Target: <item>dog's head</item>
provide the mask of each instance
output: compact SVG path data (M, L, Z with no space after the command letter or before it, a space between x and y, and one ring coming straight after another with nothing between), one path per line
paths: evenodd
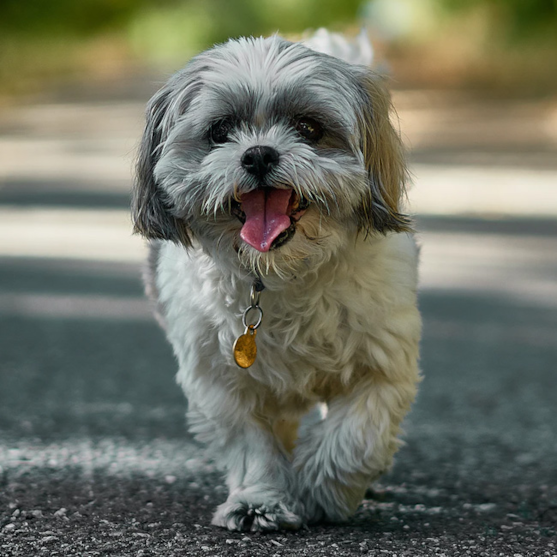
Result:
M211 254L227 253L245 266L262 274L313 267L346 244L347 239L359 232L370 234L408 230L410 221L399 211L406 174L400 139L389 120L390 99L380 78L369 70L276 37L233 40L198 55L151 99L147 111L147 123L140 150L133 199L134 230L151 239L166 239L189 246L193 237Z

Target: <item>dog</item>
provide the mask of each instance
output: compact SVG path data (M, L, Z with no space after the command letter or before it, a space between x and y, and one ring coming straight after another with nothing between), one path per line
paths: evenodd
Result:
M382 77L367 68L275 36L232 40L197 55L156 93L148 104L145 130L139 151L132 203L134 229L151 242L146 284L179 364L177 379L188 399L188 427L225 473L229 496L215 511L212 523L228 529L258 531L296 528L322 521L343 522L355 512L371 482L388 470L399 445L400 423L413 402L420 377L418 362L421 322L416 300L418 255L411 220L401 209L408 175L400 137L390 120L391 101Z

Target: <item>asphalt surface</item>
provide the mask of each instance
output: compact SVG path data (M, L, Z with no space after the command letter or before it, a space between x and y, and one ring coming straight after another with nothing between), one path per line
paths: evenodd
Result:
M422 365L425 376L417 402L405 424L405 445L399 452L393 470L371 489L355 516L347 524L318 526L295 533L248 534L227 532L210 526L211 511L227 496L222 479L187 433L184 416L187 402L173 380L176 367L170 347L149 312L139 277L144 248L139 240L130 238L126 212L131 154L141 126L141 103L127 94L112 98L99 91L79 91L71 101L54 99L0 113L0 307L0 555L8 557L41 555L120 556L238 555L503 556L557 556L557 230L556 209L545 201L524 212L509 206L506 214L494 214L489 202L461 211L443 206L423 209L423 200L416 201L422 253L421 307L424 318ZM519 113L525 138L510 145L499 104L449 99L443 105L424 94L402 98L401 123L414 145L413 168L435 178L449 170L466 186L467 170L503 177L513 168L527 176L532 197L544 189L547 176L557 176L555 136L542 134L546 104L534 103ZM463 130L448 126L441 137L432 122L452 103L462 112ZM489 119L501 130L490 138L474 133L474 116L478 130Z

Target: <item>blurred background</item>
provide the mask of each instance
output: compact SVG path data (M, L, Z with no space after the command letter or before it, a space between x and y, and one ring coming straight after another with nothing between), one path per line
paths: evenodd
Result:
M244 35L266 35L277 32L295 39L309 30L325 26L331 30L352 33L365 25L383 56L387 58L399 83L405 87L460 87L505 90L507 95L544 94L556 86L557 9L553 0L347 0L340 2L333 0L140 0L30 0L26 2L3 0L0 6L0 91L4 93L42 91L46 80L85 76L123 76L152 63L157 68L175 69L196 53L227 38Z
M406 442L395 467L375 491L381 504L363 506L354 521L369 539L371 529L395 531L402 545L409 530L427 545L435 534L467 535L478 544L513 533L515 549L543 547L557 532L557 385L557 1L550 0L0 0L0 498L0 525L9 543L32 546L34 538L17 542L16 532L48 532L62 540L99 545L90 537L105 524L149 524L150 532L179 527L187 538L190 527L184 517L207 524L211 508L223 499L221 481L185 432L183 395L174 382L175 365L171 349L153 319L139 277L146 250L142 239L132 236L128 205L134 154L142 130L144 104L169 75L199 51L229 37L275 33L297 40L322 26L354 37L365 27L374 45L374 66L390 75L397 122L408 149L413 180L407 204L415 216L422 256L420 298L424 321L422 390L406 427ZM136 551L156 542L140 536L128 542ZM70 529L58 519L76 515Z

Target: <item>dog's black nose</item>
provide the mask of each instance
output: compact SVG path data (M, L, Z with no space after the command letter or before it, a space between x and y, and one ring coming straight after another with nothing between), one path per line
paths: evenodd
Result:
M242 157L241 162L243 169L261 179L276 166L278 165L280 158L279 153L274 148L267 146L255 146L246 150Z

